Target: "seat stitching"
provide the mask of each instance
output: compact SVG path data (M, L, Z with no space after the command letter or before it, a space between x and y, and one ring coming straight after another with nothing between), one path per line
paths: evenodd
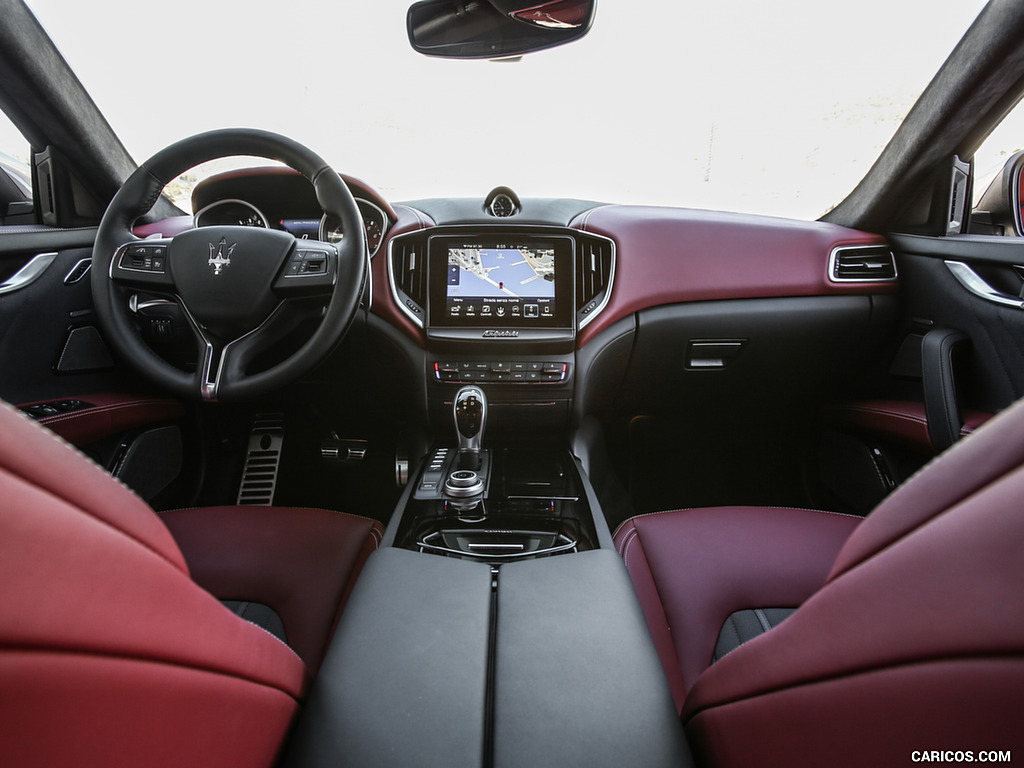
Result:
M263 627L248 619L233 612L231 613L243 621L259 630L276 641L290 652L297 659L305 666L305 662L301 658L288 644L272 633L267 630Z
M101 658L175 667L233 678L252 684L274 689L295 698L281 687L271 682L260 680L254 676L244 672L236 672L223 669L198 661L166 659L122 652L108 652L94 649L74 648L65 648L57 646L49 646L38 642L30 645L21 644L3 647L7 650L17 650L28 653ZM294 651L287 649L298 658ZM299 662L305 666L300 657Z
M90 457L82 452L75 446L53 431L48 429L44 429L43 433L66 449L70 450L79 457L84 459L90 464L101 472L105 476L111 479L125 490L138 498L137 494L120 480L120 479L109 474L106 469L101 466ZM0 401L0 406L17 415L37 427L41 424L27 414Z
M629 568L629 550L634 541L638 539L639 535L638 531L634 529L623 542L624 545L621 553L628 571Z
M741 507L737 506L720 505L707 507L690 507L664 510L636 515L624 521L617 527L614 536L627 524L638 519L659 515L705 509L718 509L733 508L791 510L809 512L853 518L859 520L864 520L863 516L859 515L834 511L800 507L745 505Z
M865 413L890 416L896 419L910 422L922 425L927 425L927 418L915 415L883 408L860 406L850 406L848 410Z
M135 400L120 403L103 405L55 415L42 418L38 423L48 426L54 424L77 419L83 419L100 414L105 414L122 409L133 408L143 405L150 405L153 401L147 400Z

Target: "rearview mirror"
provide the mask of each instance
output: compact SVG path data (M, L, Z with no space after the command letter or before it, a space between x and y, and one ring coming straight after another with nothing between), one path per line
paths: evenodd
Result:
M468 59L494 59L511 58L572 42L585 36L592 25L595 13L595 0L554 0L547 2L531 0L422 0L410 6L407 16L407 27L411 45L418 52L429 56Z

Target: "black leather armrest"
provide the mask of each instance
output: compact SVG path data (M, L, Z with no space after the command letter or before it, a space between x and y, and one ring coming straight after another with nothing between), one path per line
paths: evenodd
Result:
M955 372L958 359L969 347L970 341L968 336L961 332L949 329L934 329L923 336L921 350L922 372L929 437L936 451L941 452L952 445L960 436L963 424L957 394Z
M503 566L499 575L494 702L494 768L585 766L592 768L633 766L682 768L693 764L666 680L631 582L621 559L611 550L597 550L573 555L521 562Z

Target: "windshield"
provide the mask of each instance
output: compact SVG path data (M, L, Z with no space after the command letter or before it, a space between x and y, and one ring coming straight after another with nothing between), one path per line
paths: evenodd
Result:
M521 197L574 197L605 202L669 205L816 219L849 194L984 3L955 0L865 0L855 5L806 0L707 2L600 0L593 29L582 41L509 63L431 60L412 51L406 38L405 15L410 0L249 2L182 0L147 9L126 0L29 0L30 5L136 160L142 161L164 146L193 133L221 127L257 127L285 134L313 148L338 170L361 178L391 201L433 197L482 197L498 184L512 187Z

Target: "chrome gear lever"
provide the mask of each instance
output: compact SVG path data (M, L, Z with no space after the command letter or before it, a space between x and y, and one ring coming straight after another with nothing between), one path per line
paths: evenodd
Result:
M459 451L459 465L460 469L476 470L480 468L480 453L487 415L487 397L480 387L469 385L459 389L454 398L453 411Z

